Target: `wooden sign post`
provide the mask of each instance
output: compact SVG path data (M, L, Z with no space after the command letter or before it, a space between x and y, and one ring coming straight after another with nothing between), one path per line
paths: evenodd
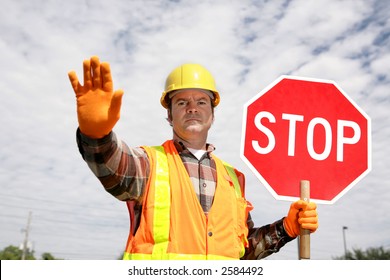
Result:
M300 232L299 243L299 259L310 259L310 231L306 229L301 228ZM301 180L300 183L300 199L305 201L308 202L310 201L310 181L305 180Z

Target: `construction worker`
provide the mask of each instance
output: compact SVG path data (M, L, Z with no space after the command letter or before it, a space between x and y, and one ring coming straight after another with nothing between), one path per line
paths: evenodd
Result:
M208 132L214 120L214 108L220 103L220 96L212 76L205 68L197 64L184 64L173 70L166 79L165 89L160 99L161 105L167 109L167 119L172 128L173 138L158 146L146 146L129 148L112 130L119 119L123 90L113 90L113 83L109 63L100 63L98 56L94 56L83 62L84 84L81 85L74 71L69 72L69 78L76 95L78 120L77 141L80 153L92 171L102 183L106 191L118 199L127 203L130 216L130 231L123 259L138 259L142 260L161 259L197 260L210 259L260 259L278 251L288 242L299 236L300 227L314 232L318 227L316 204L298 200L291 204L287 216L271 224L255 228L249 212L254 208L245 198L245 180L243 174L213 154L214 146L207 142Z

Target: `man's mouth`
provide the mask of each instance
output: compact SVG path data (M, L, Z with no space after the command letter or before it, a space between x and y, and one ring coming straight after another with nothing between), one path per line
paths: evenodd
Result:
M201 121L199 118L195 117L191 116L193 117L188 117L184 120L187 122L192 121L197 121L197 122Z
M192 122L193 124L198 123L201 121L197 119L188 119L184 122L189 123L191 124Z

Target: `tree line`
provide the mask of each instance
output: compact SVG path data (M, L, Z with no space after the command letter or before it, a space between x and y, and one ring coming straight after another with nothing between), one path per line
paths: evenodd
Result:
M351 251L347 251L345 255L332 258L335 260L390 260L390 249L386 249L382 247L371 247L365 250L359 249L354 249ZM11 245L0 251L0 260L22 260L23 250L15 246ZM54 257L51 253L46 252L41 255L41 260L59 260ZM38 260L34 255L34 251L28 250L25 254L24 259L29 260Z

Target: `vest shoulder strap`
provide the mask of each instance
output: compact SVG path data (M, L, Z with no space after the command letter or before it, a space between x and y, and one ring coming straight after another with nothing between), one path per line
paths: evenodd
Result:
M233 166L224 161L222 161L223 164L231 179L232 179L236 194L237 197L242 197L241 187L239 183L237 175Z

